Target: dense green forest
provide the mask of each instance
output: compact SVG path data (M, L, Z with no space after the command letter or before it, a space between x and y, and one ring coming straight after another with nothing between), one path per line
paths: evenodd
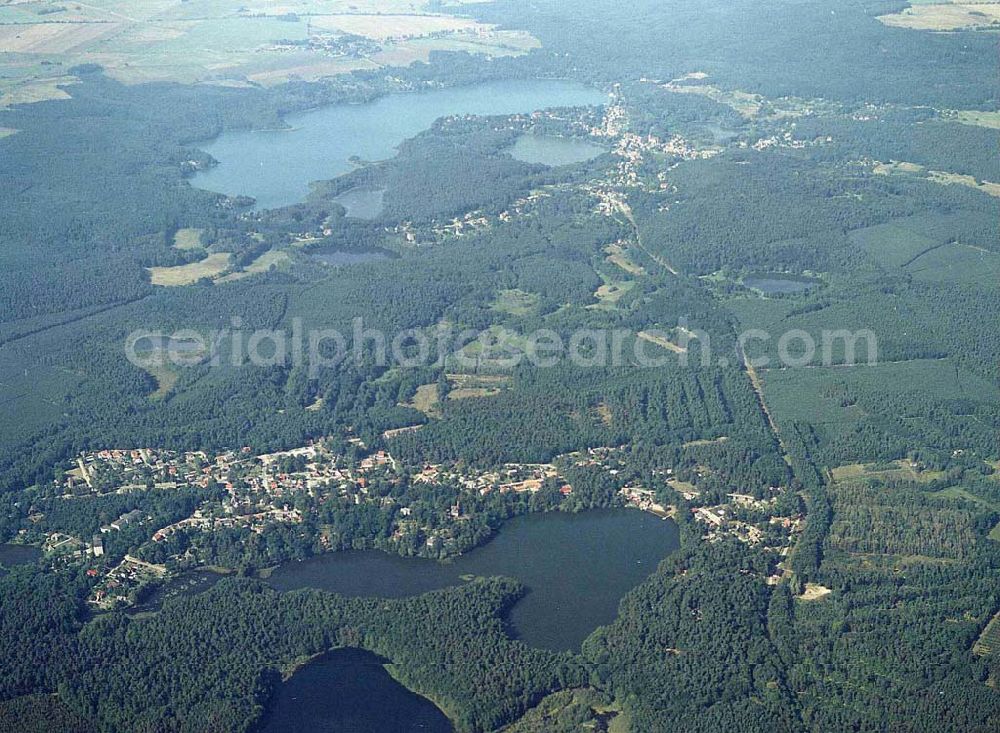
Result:
M461 6L463 16L532 32L542 47L524 55L494 58L434 52L428 62L276 85L122 84L92 64L71 69L67 97L0 109L0 190L0 541L42 542L60 532L87 540L120 515L139 509L149 521L105 536L105 559L83 562L56 554L0 572L0 731L245 731L257 726L290 668L333 647L359 647L389 659L400 682L438 703L459 731L622 729L634 731L994 731L1000 728L1000 648L987 644L1000 612L1000 218L995 30L922 31L886 25L878 17L907 7L897 0L661 1L497 2ZM348 597L316 591L275 592L253 577L257 570L326 551L373 549L438 558L471 550L525 512L620 506L624 487L643 487L675 510L683 546L622 600L618 616L571 654L532 648L511 637L507 615L526 590L513 580L493 577L399 601ZM289 114L333 103L362 103L389 93L525 78L572 79L609 92L609 105L524 115L444 118L400 146L395 156L315 184L306 201L259 211L252 200L193 187L191 173L216 164L198 146L228 130L281 128ZM299 491L287 503L307 517L301 524L181 531L158 543L150 535L224 495L218 484L66 497L61 484L79 451L124 448L281 450L327 436L351 459L385 449L400 463L365 486L377 504ZM126 336L135 330L199 332L338 328L361 357L313 365L252 365L223 340L219 357L159 371L125 359ZM172 571L209 563L236 571L202 595L168 600L155 614L95 613L87 600L102 573L128 553ZM425 527L443 526L462 486L410 480L427 463L492 470L514 463L555 463L573 494L549 480L536 494L487 493L469 499L446 547L429 548L423 535L394 536L402 505ZM542 367L525 360L529 335L543 329L568 343L582 329L621 334L622 360ZM575 164L553 167L516 160L508 151L522 135L596 141L605 152ZM379 361L377 345L353 335L356 318L391 335L409 328L433 342L427 362L409 369ZM213 254L225 259L224 271L175 288L155 284L149 270L196 263ZM353 218L335 198L357 187L384 190L384 208L371 219ZM714 530L692 512L722 506L733 521L766 526L757 542ZM816 343L825 363L783 364L781 333ZM384 258L343 267L323 265L317 252L374 253ZM497 347L435 340L447 329L492 334ZM576 461L589 451L613 451L613 465ZM853 346L824 334L869 332ZM794 285L769 292L760 280ZM175 246L194 231L196 246Z

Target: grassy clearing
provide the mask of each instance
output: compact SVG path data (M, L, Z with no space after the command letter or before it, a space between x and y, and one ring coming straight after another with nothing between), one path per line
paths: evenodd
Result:
M905 175L916 176L928 181L942 185L961 185L975 189L991 196L1000 197L1000 184L978 180L973 176L944 171L929 170L918 164L907 162L894 161L889 163L877 162L873 168L873 173L877 175Z
M598 309L606 309L613 310L617 308L620 300L636 286L636 282L631 280L609 280L595 291L594 296L599 302L588 306L589 308Z
M677 354L682 354L687 353L687 349L671 342L666 338L661 335L647 331L641 331L636 335L641 339Z
M665 86L670 92L685 94L694 94L706 97L716 102L730 107L743 116L749 118L754 118L758 116L764 103L764 98L759 95L752 94L736 90L724 90L709 84L688 84L671 82ZM699 76L688 75L684 80L707 78L704 76Z
M19 131L12 128L0 127L0 139L14 135Z
M148 396L151 401L161 401L167 397L176 385L179 378L179 372L167 365L147 368L146 371L157 381L157 389Z
M70 99L70 95L61 87L77 83L76 77L53 77L51 78L42 78L0 79L0 110L17 105L46 101Z
M159 267L147 268L150 274L152 284L167 287L173 287L189 285L205 278L213 279L222 273L230 266L230 253L217 253L210 255L201 261L173 267Z
M498 292L497 296L491 304L491 308L496 311L514 316L523 316L531 314L537 309L540 299L538 295L518 289L506 289Z
M241 271L232 273L218 279L218 282L222 283L236 281L257 274L268 272L272 267L279 268L286 264L291 262L291 257L287 252L276 250L269 250L261 255Z
M202 248L202 236L203 230L195 228L182 228L175 233L173 247L180 250L187 250Z
M510 377L502 375L482 375L448 374L447 377L451 388L448 394L448 400L456 400L482 398L495 396L502 393L510 382Z
M929 170L928 180L944 185L962 185L976 189L982 192L995 197L1000 197L1000 184L984 181L979 181L973 176L947 172Z
M607 255L606 260L632 275L642 276L646 274L645 268L635 263L630 259L626 249L617 244L611 244L604 248L604 251Z
M421 412L431 418L439 418L441 414L438 396L438 388L436 383L418 386L414 396L409 403L404 404L404 406L413 408Z
M831 472L835 481L843 481L867 478L900 479L923 483L928 483L941 478L946 474L938 471L921 471L904 458L888 464L849 464L833 468Z
M973 646L972 652L978 656L989 656L995 654L1000 648L1000 612L989 621L982 633Z
M806 602L815 601L824 598L832 593L831 589L816 583L811 583L806 583L804 591L798 598L798 600Z
M684 443L682 447L685 448L702 447L712 445L721 445L729 440L729 436L721 436L714 439L706 439L691 441Z
M945 117L963 124L978 126L994 129L1000 129L1000 111L986 111L964 110L945 113Z
M986 29L1000 25L1000 5L987 3L969 4L936 3L914 5L894 14L879 16L879 20L887 26L919 30L946 31L968 29Z

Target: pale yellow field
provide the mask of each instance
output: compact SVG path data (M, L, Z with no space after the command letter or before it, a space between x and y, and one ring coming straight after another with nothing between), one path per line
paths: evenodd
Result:
M38 23L31 25L22 25L0 26L0 52L13 53L64 54L98 40L114 34L120 30L121 25L113 23Z
M602 285L595 291L594 296L599 302L587 307L596 308L614 308L624 295L631 291L636 285L635 281L628 280L610 282Z
M194 228L181 228L175 234L173 247L182 250L194 249L202 246L201 235L203 230Z
M961 185L976 189L991 196L1000 197L1000 184L987 181L979 181L973 176L944 171L928 170L923 166L914 163L893 161L889 163L876 162L872 171L877 175L903 175L918 176L928 181L943 185Z
M31 78L16 80L8 84L0 82L0 109L22 104L28 104L43 101L69 99L70 95L61 87L71 85L79 81L74 77L53 77L51 78Z
M832 593L831 589L815 583L806 583L805 591L799 596L799 600L804 601L811 601L818 600Z
M437 7L430 13L428 0L257 0L248 5L237 0L93 0L87 3L62 3L58 0L36 0L31 9L54 11L30 16L39 20L0 25L0 53L19 53L18 61L6 64L7 78L0 81L0 106L56 98L50 68L39 67L39 60L56 61L62 69L81 63L100 63L109 75L128 84L155 81L204 82L227 85L251 82L272 86L293 79L314 80L355 71L425 61L433 51L462 51L494 57L524 53L540 44L527 33L504 30L447 14ZM363 35L383 46L371 51L367 59L317 45L295 45L312 38L327 37L341 33Z
M149 395L149 400L158 401L164 399L171 391L177 383L179 376L177 371L169 366L163 366L159 367L152 367L145 369L157 381L157 389Z
M1000 197L1000 184L986 181L981 182L976 180L973 176L937 171L929 171L929 180L945 185L957 184L977 189L984 193L996 197Z
M18 130L11 128L0 127L0 139L16 134Z
M992 3L966 4L940 3L930 4L914 5L895 14L879 16L879 20L885 25L916 30L924 30L943 31L976 28L987 28L1000 22L1000 4Z
M641 339L676 353L681 354L687 353L686 349L672 342L660 335L646 331L641 331L636 335Z
M313 18L312 27L327 30L335 30L366 37L381 41L392 39L420 37L436 33L444 33L462 31L489 31L490 27L468 19L438 15L419 15L346 14Z
M155 285L174 287L192 284L203 278L215 278L229 267L230 253L218 253L210 255L201 261L184 265L172 267L159 267L147 268L151 276L151 282Z
M423 413L429 417L440 417L441 413L439 408L438 397L437 384L428 384L419 386L411 402L405 406L411 407Z

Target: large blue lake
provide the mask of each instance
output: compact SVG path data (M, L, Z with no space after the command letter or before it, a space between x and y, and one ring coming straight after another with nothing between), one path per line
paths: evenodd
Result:
M332 179L353 169L351 158L374 161L392 158L399 143L429 128L437 118L456 115L507 115L557 107L603 105L607 100L605 93L581 84L557 80L519 80L493 82L421 92L390 94L370 103L355 105L333 105L286 118L291 129L279 131L229 131L200 147L220 162L213 169L197 173L191 182L198 187L231 195L246 195L256 198L258 208L274 208L302 201L309 194L309 182Z
M568 513L533 514L510 519L490 542L446 563L417 558L405 558L376 551L338 552L280 566L266 582L281 591L313 587L349 596L400 598L460 584L475 576L510 576L522 581L529 592L509 611L509 631L527 644L558 650L579 650L582 641L599 626L613 622L622 597L654 572L659 562L679 548L678 525L647 513L621 509ZM330 731L358 733L451 733L453 725L433 704L397 683L382 666L384 661L357 649L334 650L297 671L279 690L269 707L262 733L297 733L301 731Z

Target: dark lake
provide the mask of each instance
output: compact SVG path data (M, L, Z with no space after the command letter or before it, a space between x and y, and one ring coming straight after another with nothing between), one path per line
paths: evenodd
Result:
M546 135L522 135L507 151L512 157L523 162L555 167L588 161L605 152L606 148L586 140L578 138L570 138Z
M219 161L219 166L198 173L192 180L194 186L231 195L243 194L255 197L258 208L274 208L305 200L311 181L332 179L353 169L352 156L371 162L391 158L400 143L426 129L439 117L454 115L509 115L554 107L604 105L608 99L599 90L581 84L556 80L519 80L491 82L422 92L391 94L370 103L357 105L335 105L287 117L288 131L229 131L200 147Z
M384 189L359 188L350 189L334 198L333 201L343 206L348 217L370 220L378 217L382 212L384 205Z
M29 564L35 562L42 557L42 553L41 549L31 546L7 544L0 544L0 565L12 566L16 565Z
M221 573L205 569L198 569L185 572L169 580L152 591L148 597L128 610L128 614L136 614L160 610L164 602L173 598L196 595L209 589L225 576Z
M450 733L454 729L444 714L430 701L411 692L394 680L382 666L386 661L368 652L355 649L340 649L328 653L301 668L281 686L259 730L263 733Z
M742 284L747 287L759 291L765 295L793 294L807 291L819 285L821 281L815 278L781 273L753 273L743 278Z
M278 567L266 582L278 590L316 588L351 596L404 597L462 583L472 576L506 576L516 578L527 586L529 593L514 606L509 618L512 633L530 645L558 650L576 650L593 629L614 620L621 597L651 574L659 562L679 547L677 525L650 514L622 509L569 514L558 512L526 515L509 520L489 543L445 564L423 558L406 558L377 551L331 553Z

